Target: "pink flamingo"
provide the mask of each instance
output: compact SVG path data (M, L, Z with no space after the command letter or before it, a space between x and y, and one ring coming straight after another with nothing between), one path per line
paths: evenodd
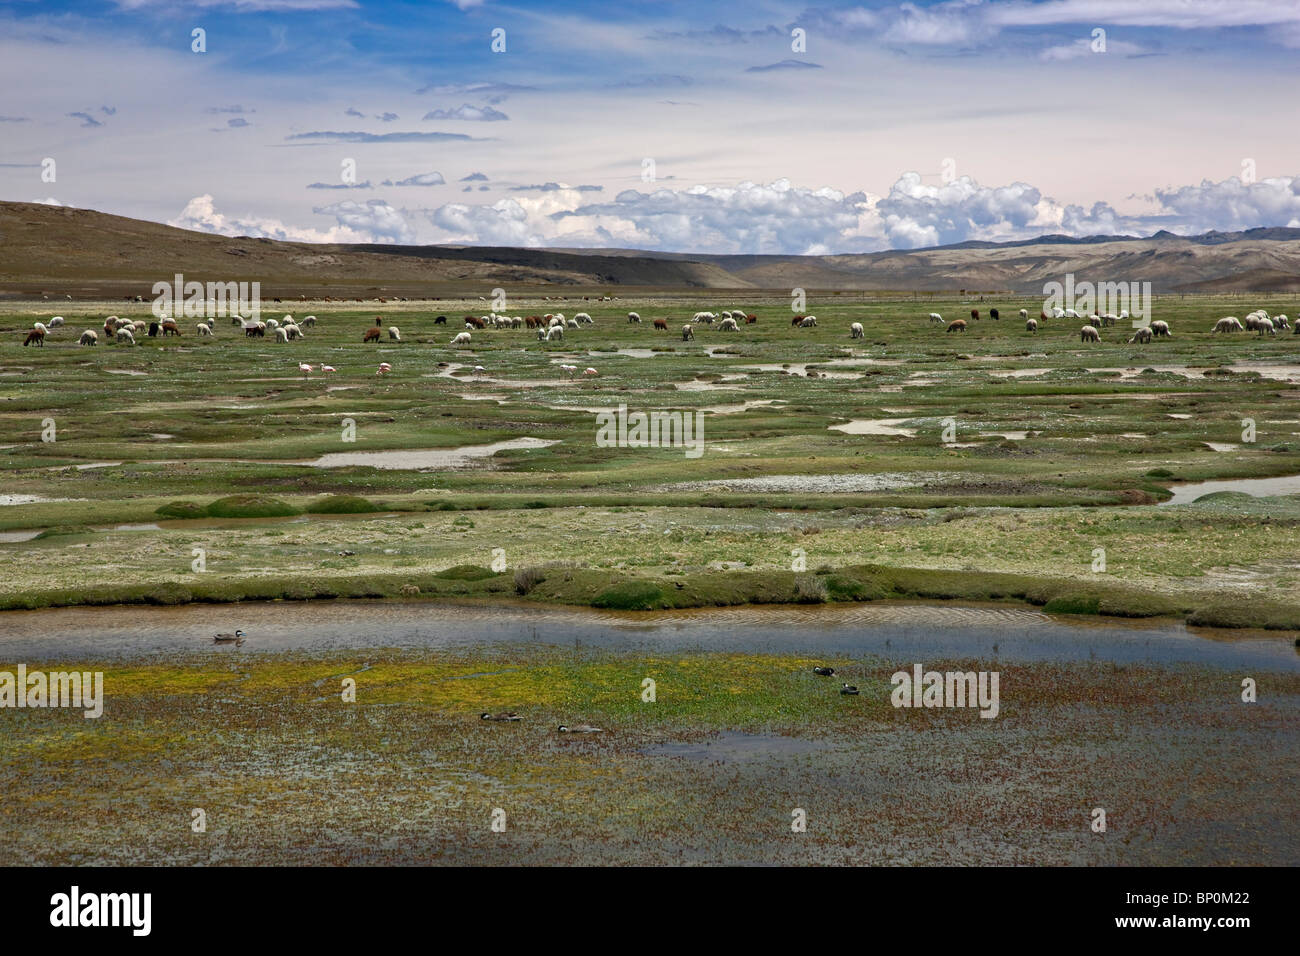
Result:
M599 374L597 370L593 367L589 367L584 370L583 374L586 376L595 376Z
M321 371L327 373L332 373L336 371L335 367L328 365L321 365Z
M300 371L304 373L304 378L306 378L308 374L312 372L314 369L312 365L305 363L300 363L298 367Z
M385 362L379 364L377 372L377 376L383 376L392 370L391 364Z

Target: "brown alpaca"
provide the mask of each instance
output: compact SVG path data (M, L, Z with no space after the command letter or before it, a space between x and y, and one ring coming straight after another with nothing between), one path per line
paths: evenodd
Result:
M373 327L365 331L362 342L379 342L381 338L381 329L378 327Z
M32 329L27 335L23 344L26 346L33 344L43 347L45 336L45 332L39 329Z

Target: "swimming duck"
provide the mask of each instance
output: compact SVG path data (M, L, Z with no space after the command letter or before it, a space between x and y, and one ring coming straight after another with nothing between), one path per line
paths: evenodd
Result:
M589 724L576 724L570 727L562 724L556 729L561 733L594 733L603 732L603 729Z
M238 647L244 643L245 632L238 628L233 634L229 633L223 633L214 635L213 640L213 644L228 644L233 643Z
M835 672L833 667L814 666L813 670L814 674L821 676L833 676Z
M846 683L842 684L841 693L843 695L859 695L859 690L856 686Z
M490 721L520 721L523 719L515 712L506 712L494 714L485 712L480 715L481 720Z

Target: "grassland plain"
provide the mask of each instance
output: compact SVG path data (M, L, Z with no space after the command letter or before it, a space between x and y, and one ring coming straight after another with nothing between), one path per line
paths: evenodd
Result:
M520 295L509 314L589 311L596 324L543 344L528 330L474 330L469 348L448 346L464 315L486 313L487 302L293 303L285 311L320 318L296 344L247 338L223 319L209 340L184 323L182 337L78 348L76 335L113 314L149 319L146 304L5 304L0 312L0 457L4 480L0 509L0 607L322 597L487 597L524 591L529 599L630 608L908 596L1028 600L1082 613L1173 614L1212 624L1300 629L1300 505L1294 495L1256 498L1228 493L1195 504L1157 507L1180 482L1300 475L1300 336L1211 335L1214 319L1255 309L1296 312L1288 297L1158 297L1152 310L1175 334L1146 346L1125 344L1131 329L1105 328L1101 344L1081 344L1076 320L1051 320L1031 335L1015 313L1040 311L1040 299L832 294L809 299L819 327L792 330L787 296L624 293L618 301ZM703 411L706 453L692 460L679 448L599 448L593 412L623 403L633 410ZM697 325L695 341L683 341L679 329L700 309L745 308L759 319L734 333ZM20 332L56 313L67 320L42 348L22 347ZM543 441L473 460L446 453L524 437ZM986 317L957 334L926 321L930 311L963 318L974 307ZM363 346L360 336L376 321L401 328L402 341ZM314 461L338 453L389 453L364 465ZM865 338L849 339L849 323L862 322ZM355 442L343 441L345 419L355 423ZM598 373L570 378L565 363Z

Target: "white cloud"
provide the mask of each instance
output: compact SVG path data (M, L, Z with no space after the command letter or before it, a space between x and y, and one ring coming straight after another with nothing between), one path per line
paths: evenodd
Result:
M337 226L322 230L288 225L276 219L264 217L229 217L216 211L213 195L206 194L191 199L177 218L167 221L171 226L227 236L238 236L318 243L414 242L414 232L399 212L381 200L373 200L368 203L344 202L314 209L317 214L335 215Z
M489 106L475 107L467 103L457 108L449 110L440 109L428 111L421 119L426 120L447 120L480 121L484 122L508 120L508 115Z
M530 229L528 213L518 200L511 198L501 200L491 205L474 206L458 203L444 205L430 214L429 219L435 226L452 234L452 241L493 245L536 246L542 244L541 236Z

